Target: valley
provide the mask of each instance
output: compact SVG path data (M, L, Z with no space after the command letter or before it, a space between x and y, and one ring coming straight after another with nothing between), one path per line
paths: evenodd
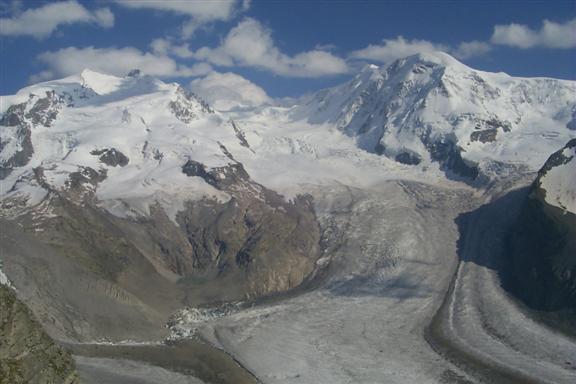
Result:
M2 284L8 284L50 336L72 354L81 382L92 383L367 383L573 383L576 379L573 270L574 190L573 184L576 95L575 82L542 78L529 79L473 70L445 53L411 55L386 67L367 66L345 84L303 97L289 105L268 105L219 111L183 87L134 71L123 78L87 70L77 75L26 87L13 96L2 96L2 139L0 143ZM538 235L548 219L557 224L543 240ZM522 286L539 286L535 294L523 296Z

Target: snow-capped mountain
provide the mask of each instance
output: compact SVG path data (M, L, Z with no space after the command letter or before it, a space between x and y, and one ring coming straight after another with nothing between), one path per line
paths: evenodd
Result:
M201 199L208 196L224 201L231 197L207 178L187 176L181 169L190 159L224 178L224 168L239 164L259 183L289 196L306 191L300 185L345 182L351 185L369 185L388 178L440 180L445 177L476 181L476 185L517 172L536 172L549 154L576 135L576 86L574 82L551 79L524 79L472 70L443 52L412 56L395 62L387 67L367 66L349 82L317 93L290 107L260 107L227 114L215 111L199 98L176 84L167 84L134 71L123 79L87 70L80 75L27 87L12 96L2 96L2 136L0 142L0 172L3 198L37 204L46 196L47 190L63 190L79 182L94 195L99 205L120 216L146 214L150 205L159 202L173 218L186 201Z
M189 178L182 170L183 165L191 159L221 174L223 167L236 163L228 152L227 146L236 151L248 151L239 131L232 122L214 111L200 99L176 84L166 84L156 79L134 72L123 79L86 70L79 75L26 88L16 95L3 98L2 134L0 162L3 192L7 197L27 199L29 205L38 204L50 190L60 191L81 183L94 193L97 200L120 215L129 214L116 207L120 199L139 212L147 212L147 203L154 201L167 202L165 207L173 213L185 200L205 196L214 196L226 200L227 196L201 178Z
M576 83L550 79L525 79L474 71L444 53L410 56L384 68L369 66L345 84L319 92L292 106L264 106L221 113L177 84L168 84L135 71L122 78L85 70L79 75L26 87L13 96L2 96L0 154L2 217L32 228L46 241L54 236L90 250L93 239L104 234L79 235L75 229L112 220L127 242L138 247L137 265L147 258L164 278L205 278L208 285L228 279L235 283L215 296L218 300L266 294L292 288L314 273L320 235L311 200L304 196L316 186L341 185L357 188L372 188L389 179L424 181L432 184L464 186L452 178L481 182L508 178L511 174L536 172L549 154L575 136ZM547 184L560 169L541 179L548 197L570 210L573 205L566 196ZM103 254L118 252L117 243L102 239ZM67 222L75 216L85 217L83 224ZM277 271L291 271L280 280ZM106 271L108 262L98 261Z
M542 78L515 78L502 73L490 73L473 70L444 53L436 52L411 56L397 61L387 67L367 66L349 82L331 89L323 90L308 98L290 112L292 119L305 119L312 123L330 123L357 140L359 147L389 157L406 164L427 164L438 161L450 177L455 174L474 179L479 173L492 176L502 171L498 164L525 166L535 171L543 164L547 155L576 135L576 82Z
M7 274L24 295L44 298L34 305L59 320L50 325L53 333L77 338L76 330L64 325L68 318L89 319L82 336L98 337L120 329L126 336L126 326L160 332L168 316L179 307L209 302L230 301L273 294L296 287L312 275L319 256L319 229L309 196L293 196L289 201L255 180L239 160L254 158L254 152L241 129L229 118L211 109L203 100L176 84L167 84L135 71L121 78L85 70L80 75L35 85L2 99L0 158L2 194L0 220L3 230L15 227L16 231L7 237L20 239L9 245ZM50 306L44 292L62 297L67 307ZM48 252L50 269L33 257L39 252L28 247ZM108 320L101 322L94 302L104 303ZM27 270L18 270L21 260L26 259ZM23 288L22 281L31 282Z
M347 83L303 98L295 103L247 105L221 112L177 84L168 84L135 71L122 78L86 70L75 76L34 85L0 99L0 224L2 228L0 284L9 281L53 337L65 340L161 340L171 325L174 336L198 333L271 382L379 382L384 377L401 382L445 382L467 377L466 362L486 364L489 382L492 368L509 364L534 381L571 382L573 345L543 332L511 304L496 275L505 259L510 263L510 289L533 308L574 313L576 286L574 193L576 122L576 82L550 79L524 79L472 70L442 52L404 58L386 67L368 66ZM442 361L433 350L436 331L452 357L463 356L464 368ZM296 289L301 294L275 305L268 297ZM386 377L373 356L380 356L392 370ZM262 298L271 306L245 309ZM520 188L535 180L528 194Z

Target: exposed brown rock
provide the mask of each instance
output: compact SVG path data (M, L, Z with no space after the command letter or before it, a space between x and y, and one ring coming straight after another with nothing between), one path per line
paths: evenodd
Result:
M0 384L74 384L78 383L73 360L70 354L54 343L35 319L32 313L21 301L17 299L14 290L0 284Z

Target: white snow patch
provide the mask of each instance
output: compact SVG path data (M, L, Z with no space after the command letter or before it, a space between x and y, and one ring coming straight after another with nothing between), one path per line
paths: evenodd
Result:
M576 215L576 146L563 149L562 155L570 159L567 163L551 168L540 180L540 186L546 191L545 200L550 204L561 208Z
M11 287L11 284L9 280L5 274L3 272L0 264L0 284L5 285Z

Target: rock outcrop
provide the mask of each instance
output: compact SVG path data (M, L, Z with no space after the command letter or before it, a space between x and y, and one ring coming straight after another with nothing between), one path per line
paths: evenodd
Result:
M540 172L530 191L521 214L509 238L510 269L508 283L511 290L529 306L538 310L557 314L576 327L576 214L552 203L543 184L544 180L553 169L559 167L570 167L569 172L576 172L572 158L563 154L576 147L576 139L570 141L566 146L551 156ZM572 197L576 191L572 190Z
M71 355L56 344L45 332L40 324L34 317L32 313L16 296L15 292L7 286L0 284L0 384L77 384L78 380Z

